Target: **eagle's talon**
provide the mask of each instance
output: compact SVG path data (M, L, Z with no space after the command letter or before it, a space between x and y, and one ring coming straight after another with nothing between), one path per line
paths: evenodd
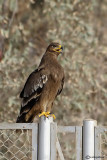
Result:
M56 119L56 116L53 114L50 115L55 119Z
M50 116L52 116L55 120L56 118L56 116L55 115L50 113L51 112L42 112L39 116L39 117L44 116L48 118Z
M48 117L50 114L50 112L42 112L39 116L39 117L43 116Z

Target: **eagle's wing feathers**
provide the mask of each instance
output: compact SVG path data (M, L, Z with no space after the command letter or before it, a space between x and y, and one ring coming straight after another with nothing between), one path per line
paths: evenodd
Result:
M46 83L48 78L47 79L47 75L44 74L40 71L42 70L37 70L39 69L36 70L30 74L30 75L27 80L23 89L20 95L21 98L26 98L30 97L35 94L35 95L39 93L37 92L41 92L40 91L43 87L45 83Z
M19 117L17 118L20 119L21 115L23 118L23 114L27 113L35 103L38 99L40 96L42 92L42 90L44 86L48 79L48 75L45 69L38 69L36 70L30 74L30 75L27 80L23 89L20 95L21 98L23 99L22 102L20 113Z

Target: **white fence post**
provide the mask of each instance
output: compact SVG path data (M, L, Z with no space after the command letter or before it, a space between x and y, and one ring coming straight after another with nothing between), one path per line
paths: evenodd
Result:
M95 150L95 126L97 125L97 121L95 120L87 119L83 121L83 160L88 160L86 159L94 160L95 153L94 148Z
M39 125L39 140L38 144L39 142L38 151L38 160L50 160L50 143L51 145L50 140L51 125L51 123L53 120L53 118L51 117L45 118L47 117L43 116L41 118L40 116Z

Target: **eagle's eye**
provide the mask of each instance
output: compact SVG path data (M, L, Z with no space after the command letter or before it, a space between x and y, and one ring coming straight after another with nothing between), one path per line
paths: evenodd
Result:
M55 48L57 46L53 45L52 44L52 48Z

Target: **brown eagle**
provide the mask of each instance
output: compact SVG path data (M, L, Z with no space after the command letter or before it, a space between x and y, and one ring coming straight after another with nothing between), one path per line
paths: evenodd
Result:
M18 117L16 122L19 123L32 123L36 115L41 114L38 116L42 116L43 115L47 117L52 113L50 113L55 97L60 94L63 88L64 80L64 71L62 67L58 62L57 59L58 55L62 53L63 47L58 43L51 43L48 47L46 51L41 60L40 64L37 69L30 74L27 80L21 93L20 94L20 98L22 98L22 102L19 116Z

